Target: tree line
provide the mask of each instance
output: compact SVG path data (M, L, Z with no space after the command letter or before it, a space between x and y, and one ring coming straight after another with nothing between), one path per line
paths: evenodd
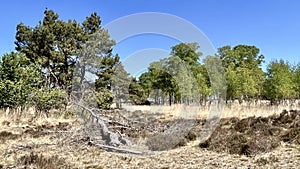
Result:
M172 47L170 53L171 57L153 63L149 66L148 71L142 74L139 78L139 82L143 89L147 98L151 97L150 93L152 92L152 97L155 98L155 102L160 102L164 103L164 96L170 96L168 100L170 103L184 103L189 104L190 102L203 104L212 97L212 85L210 82L211 75L207 72L207 68L210 62L214 62L216 58L221 60L222 67L224 68L224 74L226 81L226 103L230 102L237 99L240 103L244 101L248 102L260 100L269 100L271 104L278 104L285 100L292 100L299 99L300 93L300 64L293 65L283 60L274 60L267 64L266 73L262 69L262 63L265 62L264 57L260 52L259 48L250 45L224 46L218 49L217 53L204 59L205 60L200 63L201 53L196 50L200 47L195 43L182 43ZM180 72L181 80L174 81L178 75L174 75ZM156 100L158 96L162 99L160 101ZM181 64L182 60L185 64ZM163 93L159 96L159 92ZM186 70L190 73L185 73Z
M102 28L100 17L94 12L81 23L74 20L62 21L58 14L51 10L45 9L44 18L33 28L22 23L18 24L15 43L16 47L15 52L5 54L1 57L0 66L0 108L33 106L42 111L47 111L53 108L64 106L70 101L72 92L76 86L85 84L87 76L93 75L95 79L91 83L95 89L97 107L105 109L109 108L112 103L116 103L117 107L121 107L121 103L128 102L135 104L173 104L180 103L205 105L210 98L216 97L213 85L219 85L211 83L211 75L208 70L209 65L213 65L218 58L221 62L225 79L218 79L226 84L218 87L226 89L226 103L234 100L245 101L268 100L273 104L277 104L284 100L299 99L300 95L300 65L293 65L283 60L276 60L269 62L265 73L262 69L262 65L265 61L258 47L248 45L226 46L219 48L215 55L206 57L201 61L202 54L199 50L200 46L196 43L181 43L171 47L170 56L150 64L147 71L143 73L138 77L131 77L126 71L120 61L118 54L113 54L113 48L115 41L110 38L108 31Z

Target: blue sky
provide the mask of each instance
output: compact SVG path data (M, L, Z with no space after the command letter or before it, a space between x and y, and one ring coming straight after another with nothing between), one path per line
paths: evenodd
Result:
M187 1L171 0L153 0L149 1L135 0L90 0L86 1L78 0L66 0L62 1L56 0L41 0L37 1L21 0L2 1L0 8L0 17L1 21L0 34L0 55L14 50L14 39L17 24L21 22L34 27L43 17L43 12L45 8L52 9L60 15L61 20L74 19L81 22L93 12L97 12L101 17L103 26L118 18L135 13L146 12L160 12L174 15L189 21L202 31L216 48L226 45L234 46L240 44L254 45L260 48L261 52L266 58L266 63L272 60L279 59L283 59L292 63L298 63L300 59L300 1L294 0L285 1L281 0L254 0L250 1L234 0L191 0ZM170 47L178 43L178 41L171 38L165 37L158 35L149 35L145 36L136 36L124 41L116 46L115 50L123 59L136 52L147 48L155 48L170 51Z

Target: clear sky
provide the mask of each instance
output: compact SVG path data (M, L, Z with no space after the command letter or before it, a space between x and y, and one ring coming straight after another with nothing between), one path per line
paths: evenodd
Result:
M266 58L266 62L276 59L282 59L287 60L291 63L298 63L300 60L300 0L246 0L189 0L185 1L181 0L85 0L41 0L35 1L31 0L10 0L1 2L0 9L0 18L1 22L0 31L0 55L14 50L14 42L16 29L16 25L21 22L27 25L34 26L43 18L43 13L46 8L51 9L58 13L63 20L74 19L81 22L93 12L97 12L101 17L103 26L118 18L131 14L143 12L160 12L175 15L184 19L192 23L202 31L216 48L226 45L234 46L240 44L254 45L260 48L261 52ZM114 50L123 58L139 50L147 48L159 48L170 52L170 47L178 42L173 39L160 37L153 35L148 36L131 38L119 46Z

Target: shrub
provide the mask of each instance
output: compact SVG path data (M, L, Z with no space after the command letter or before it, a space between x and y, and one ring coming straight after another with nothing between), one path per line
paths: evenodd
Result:
M36 108L38 112L44 112L48 115L49 110L54 109L58 109L63 107L66 103L66 92L62 90L58 89L55 89L43 88L32 92L30 99L30 103Z

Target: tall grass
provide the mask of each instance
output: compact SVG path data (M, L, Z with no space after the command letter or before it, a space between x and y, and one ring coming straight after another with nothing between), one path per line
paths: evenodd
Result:
M215 108L218 106L213 104L205 106L194 105L174 104L172 106L164 105L153 105L149 106L131 105L125 105L122 107L130 111L140 111L152 113L159 113L163 115L163 118L168 119L176 118L180 117L185 118L205 118L209 116L219 116L222 118L234 117L243 118L253 116L260 117L258 116L264 117L280 113L284 110L300 110L300 105L295 104L293 105L282 105L284 104L278 105L265 105L243 104L237 104L225 105L220 109Z

